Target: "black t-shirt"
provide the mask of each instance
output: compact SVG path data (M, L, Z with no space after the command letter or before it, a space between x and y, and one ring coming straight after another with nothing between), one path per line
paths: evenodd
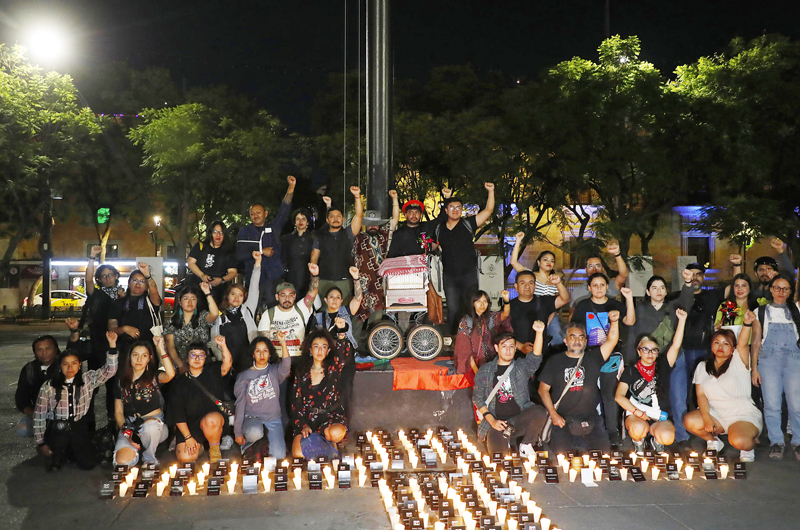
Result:
M532 326L535 321L539 320L547 325L549 316L556 311L555 302L556 296L534 296L530 302L522 302L517 298L510 301L510 317L515 339L520 342L533 342L535 335ZM550 339L545 329L544 343L545 348Z
M124 326L131 326L137 328L140 333L140 339L145 340L152 341L153 336L151 330L154 324L148 304L146 292L145 294L137 297L130 296L116 300L112 302L109 316L109 320L116 320L120 328ZM118 349L124 354L126 351L126 346L135 340L128 335L120 332L118 335L123 344L118 344ZM153 306L153 309L157 315L160 306Z
M600 346L607 340L607 336L610 326L608 318L608 313L615 310L620 312L620 320L626 317L626 305L614 299L609 299L603 304L594 303L591 298L580 301L575 307L571 321L577 323L586 325L587 341L587 347Z
M320 273L320 279L337 281L349 278L349 268L352 262L351 253L355 237L352 231L352 227L348 225L335 232L330 232L329 227L325 225L315 233L316 240L313 246L321 251L318 262Z
M307 231L301 236L296 231L282 237L281 242L281 249L283 262L287 280L293 283L298 292L304 292L309 280L310 274L308 268L313 247L314 241L314 237L312 233Z
M251 359L248 353L249 342L248 340L247 325L242 316L242 311L241 310L235 313L227 313L221 316L222 321L218 332L226 338L226 344L231 354L233 362L232 367L236 374L251 367Z
M114 300L100 288L96 287L87 301L90 306L88 312L88 316L90 324L90 335L93 352L99 357L104 358L108 347L106 335L110 311Z
M387 258L422 254L424 249L419 240L422 232L426 232L427 237L433 237L433 235L427 232L425 226L421 223L414 227L410 227L404 225L397 229L392 237L392 241L387 254Z
M521 410L515 398L511 385L511 378L509 377L504 383L498 391L496 395L495 412L495 417L500 420L507 420L519 414ZM510 365L506 365L502 366L498 364L493 382L495 386L503 375Z
M725 286L717 289L704 290L695 295L694 302L688 313L682 346L685 349L696 349L694 350L707 349L710 347L710 338L712 333L717 310L724 299Z
M462 218L451 230L447 228L446 220L442 221L439 226L438 240L441 247L443 268L445 274L455 276L465 275L477 271L477 260L474 245L474 236L477 231L478 226L474 216Z
M600 401L598 383L601 367L606 363L599 348L589 348L585 352L580 369L571 386L558 407L557 412L563 417L585 418L597 416L596 408ZM538 379L551 387L550 392L553 404L559 399L577 364L578 359L569 357L564 353L551 356L545 363Z
M184 422L190 425L196 424L207 414L211 412L221 412L217 406L195 383L188 372L174 379L175 387L170 393L170 415L173 424ZM221 362L206 363L203 371L197 379L206 389L218 399L223 399L224 380L221 374Z
M645 405L652 406L656 405L663 411L670 412L669 400L667 394L664 390L666 388L662 379L669 374L671 369L665 355L660 355L657 359L657 368L655 376L649 383L640 373L635 364L629 364L625 366L620 377L620 382L626 383L629 387L627 397L635 399Z
M141 381L134 383L133 388L122 389L118 381L113 387L114 393L114 398L122 400L123 404L123 412L125 417L144 416L162 407L162 398L157 374L149 385Z
M237 269L237 264L235 258L232 252L227 252L223 247L215 248L209 244L201 244L197 243L192 248L188 256L197 260L197 265L205 274L216 278L220 278L226 275L229 269Z

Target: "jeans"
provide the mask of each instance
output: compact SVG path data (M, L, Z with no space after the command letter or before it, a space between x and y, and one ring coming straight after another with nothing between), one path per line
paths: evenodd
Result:
M678 356L670 376L669 393L669 398L672 415L670 419L675 427L675 442L689 441L689 434L683 425L683 418L687 412L688 408L687 404L690 392L690 384L698 361L708 355L707 350L700 350L684 349Z
M283 426L280 418L266 421L259 418L251 417L246 417L243 422L242 427L242 433L246 440L246 444L242 449L244 450L264 436L264 429L266 427L269 444L270 455L275 457L279 461L286 457L287 451Z
M584 436L573 436L569 431L568 424L563 427L552 425L551 438L549 444L552 451L556 453L564 453L569 450L579 450L583 451L596 450L600 450L606 452L610 452L610 446L608 434L605 428L603 418L598 415L591 418L594 422L594 428L590 433ZM568 423L571 417L563 416Z
M758 366L762 381L761 387L764 405L764 416L771 445L784 445L784 436L781 426L782 399L785 394L790 422L793 427L791 444L795 445L800 444L800 412L800 349L797 345L792 324L780 324L770 323L759 355Z
M540 405L534 405L525 409L515 416L507 420L508 424L513 426L516 430L516 434L511 438L504 437L502 432L490 428L486 438L486 442L489 453L499 452L504 454L508 453L509 449L512 444L516 446L516 440L522 437L522 443L527 443L533 445L538 442L538 438L547 420L548 415L546 409Z
M450 331L453 336L457 334L459 323L461 318L468 310L469 301L472 293L478 289L478 279L476 271L465 275L449 275L445 273L443 276L443 285L447 307L447 320Z
M622 356L618 353L611 353L609 359L601 369L601 373L599 379L600 391L605 424L606 429L612 441L616 444L620 444L620 408L615 399L617 384L618 386L618 374L619 368L622 362Z
M141 457L144 462L149 463L154 463L158 461L155 455L158 445L166 440L168 436L168 429L163 420L164 415L161 413L144 422L138 429L137 433L141 441ZM135 466L139 460L139 453L133 445L130 439L125 437L121 431L118 436L114 451L114 465L122 464L123 465ZM117 462L117 451L124 448L134 449L135 455L132 461L125 462ZM135 418L127 418L132 422Z
M16 426L15 431L17 436L22 437L34 437L33 428L33 419L32 415L23 414Z

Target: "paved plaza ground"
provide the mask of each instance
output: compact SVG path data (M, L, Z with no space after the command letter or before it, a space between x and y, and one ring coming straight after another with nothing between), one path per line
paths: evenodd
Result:
M3 428L0 432L0 522L0 528L66 528L251 529L389 529L389 524L377 490L369 489L273 492L268 494L199 497L98 500L100 482L111 474L108 466L86 473L68 464L63 470L46 474L40 457L36 456L32 440L15 437L13 426L18 418L13 397L20 368L32 355L29 343L39 334L53 333L66 342L63 324L0 325L0 420ZM606 481L594 488L568 483L546 485L539 482L527 488L547 516L562 530L585 528L600 529L781 529L800 528L800 462L788 459L781 462L768 461L764 447L756 450L756 462L748 465L748 480L707 480L611 483Z

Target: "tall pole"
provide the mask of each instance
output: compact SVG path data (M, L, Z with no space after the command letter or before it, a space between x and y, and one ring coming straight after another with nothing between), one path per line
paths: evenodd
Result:
M605 0L605 27L604 25L605 33L605 38L610 38L610 0Z
M369 98L368 103L368 151L369 165L368 208L379 212L382 218L389 218L389 205L388 194L392 172L392 109L393 69L391 51L391 0L370 0L369 18L368 83Z
M42 319L49 319L51 312L51 270L52 252L51 248L52 230L52 214L53 204L52 191L48 185L45 204L45 209L42 230L43 241L42 250L43 254L42 273L43 277L42 286Z

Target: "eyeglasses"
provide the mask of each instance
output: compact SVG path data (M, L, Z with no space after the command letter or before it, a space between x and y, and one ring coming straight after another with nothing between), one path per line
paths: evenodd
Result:
M144 285L147 283L147 280L143 279L133 279L135 280L131 280L130 283Z
M102 279L105 279L114 278L116 275L112 273L109 273L100 275L101 280Z
M223 235L224 233L222 231L218 230L214 230L213 229L212 234L217 235Z
M188 356L191 360L192 359L202 360L206 358L206 354L202 353L189 353Z
M639 346L638 351L644 354L656 354L656 356L659 352L659 348L652 348L640 347Z
M183 302L187 302L191 301L193 302L197 302L197 298L194 296L185 296L181 298L182 303Z
M789 287L783 287L773 286L770 288L772 292L779 293L785 293L787 294L791 292L791 288Z
M455 211L458 210L462 210L464 206L460 205L451 205L447 207L449 208L447 209Z

